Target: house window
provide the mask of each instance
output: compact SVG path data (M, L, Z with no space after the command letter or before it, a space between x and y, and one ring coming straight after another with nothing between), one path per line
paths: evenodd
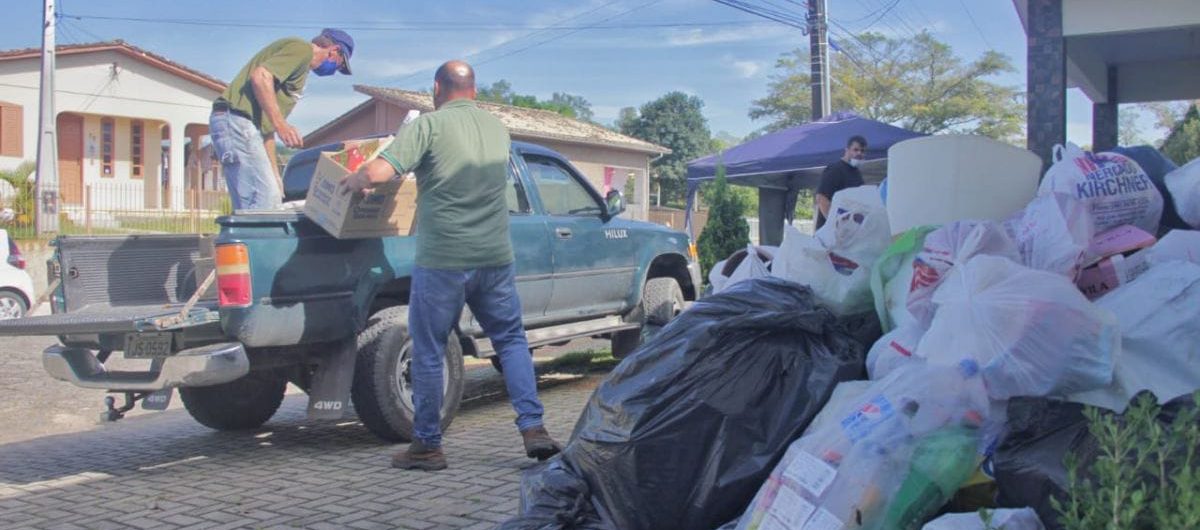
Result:
M140 180L143 176L144 130L144 123L139 120L131 121L130 134L130 149L131 171L132 178Z
M0 102L0 156L23 157L23 106L4 102Z
M114 156L115 125L112 118L101 118L101 176L107 178L113 178Z

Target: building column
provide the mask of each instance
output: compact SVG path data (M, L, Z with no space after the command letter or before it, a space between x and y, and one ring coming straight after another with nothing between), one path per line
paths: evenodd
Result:
M1107 151L1117 146L1119 141L1119 123L1117 75L1117 66L1108 66L1107 71L1107 101L1103 103L1093 103L1092 134L1092 148L1093 152Z
M1052 146L1066 142L1066 76L1065 41L1063 35L1063 11L1062 0L1028 0L1027 61L1027 148L1043 159L1043 169L1048 168L1052 161Z
M187 121L170 121L171 134L170 151L170 163L168 177L170 195L168 203L163 205L166 209L175 210L182 210L186 208L185 197L186 178L185 153L187 137L185 133Z

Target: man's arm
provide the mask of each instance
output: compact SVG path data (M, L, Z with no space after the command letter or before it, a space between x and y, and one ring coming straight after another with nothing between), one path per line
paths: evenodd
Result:
M832 196L838 188L839 182L839 178L832 165L827 167L823 172L815 194L815 203L821 214L824 218L828 219Z
M275 89L276 77L266 67L259 65L251 73L251 82L256 100L267 117L271 122L279 136L288 147L297 148L302 147L302 138L296 128L287 123L279 107L274 93Z
M822 216L827 219L829 218L829 211L831 204L830 198L826 197L824 194L818 193L815 196L815 203Z

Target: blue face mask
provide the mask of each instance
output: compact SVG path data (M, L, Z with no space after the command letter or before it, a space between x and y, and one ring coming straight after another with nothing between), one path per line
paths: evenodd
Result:
M314 68L313 73L319 76L327 76L332 75L338 71L338 64L336 60L330 59L325 59L315 70Z

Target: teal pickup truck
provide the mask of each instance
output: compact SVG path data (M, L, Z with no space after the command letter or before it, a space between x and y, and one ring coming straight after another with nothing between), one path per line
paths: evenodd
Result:
M406 332L408 296L416 242L410 236L336 240L295 209L238 213L218 219L219 235L155 235L116 237L59 237L51 269L53 314L0 322L0 335L57 335L60 343L43 352L44 368L56 379L125 396L122 407L109 395L105 417L114 421L141 401L143 408L165 409L177 387L187 411L200 423L219 430L256 428L268 420L281 404L288 381L309 393L308 416L336 420L352 407L370 431L389 441L405 441L411 432L410 345ZM699 270L685 234L660 226L621 218L625 201L616 190L603 197L558 153L533 144L513 142L507 194L523 318L531 348L583 337L608 337L618 358L636 348L645 334L669 320L700 292ZM468 310L451 336L446 354L444 424L453 419L463 393L464 355L495 359L491 345ZM341 149L337 143L296 153L284 172L285 199L303 200L320 151ZM114 351L139 362L109 363ZM112 365L141 364L141 370L116 369Z

